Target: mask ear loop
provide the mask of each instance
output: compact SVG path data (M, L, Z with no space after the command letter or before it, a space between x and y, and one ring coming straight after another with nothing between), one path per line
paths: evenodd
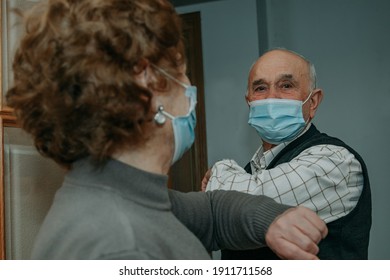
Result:
M313 89L308 96L302 104L303 105L310 99L314 91Z
M156 124L161 126L162 125L166 122L166 117L169 117L170 119L174 119L174 117L168 113L164 111L164 108L161 104L158 108L158 111L154 117L154 122L155 120ZM152 64L150 64L150 65L162 74L174 81L182 86L186 89L190 88L189 87L189 86L177 79L171 75L167 72L156 65Z
M163 115L164 108L161 104L160 106L158 106L157 112L154 117L154 121L157 125L161 126L166 123L166 118L164 114ZM144 71L144 78L146 82L147 76L147 67ZM152 63L151 65L153 65Z
M310 93L306 99L302 104L303 105L310 99L314 91L314 88ZM305 120L305 127L308 125L311 120L310 118L310 116L306 122Z
M182 86L187 89L189 86L181 81L177 79L166 71L162 69L156 65L152 64L149 64L159 72L169 78Z

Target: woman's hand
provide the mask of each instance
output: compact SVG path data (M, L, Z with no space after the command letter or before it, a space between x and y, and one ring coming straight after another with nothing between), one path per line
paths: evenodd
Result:
M317 255L319 251L318 243L327 236L328 230L325 223L311 210L302 206L299 206L288 210L275 219L270 226L266 235L266 243L281 259L318 259Z

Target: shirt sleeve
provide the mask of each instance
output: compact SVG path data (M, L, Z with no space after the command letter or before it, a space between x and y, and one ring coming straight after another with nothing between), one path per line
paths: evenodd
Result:
M263 196L254 196L238 192L231 191L197 192L183 193L171 190L170 195L172 206L172 210L175 215L188 229L194 233L203 244L207 250L212 251L222 249L242 250L259 248L265 245L265 236L269 226L277 216L278 216L291 207L285 205L279 204L267 197Z
M206 191L219 190L234 190L255 195L265 195L280 203L296 206L302 205L314 211L326 222L330 222L348 214L356 205L363 187L363 176L360 162L346 148L332 145L317 145L305 150L298 156L289 162L280 164L271 169L254 168L252 175L247 173L234 160L224 160L216 163L212 169L212 173Z

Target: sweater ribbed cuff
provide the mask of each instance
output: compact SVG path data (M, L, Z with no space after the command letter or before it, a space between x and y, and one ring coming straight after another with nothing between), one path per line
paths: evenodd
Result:
M255 212L253 219L253 226L258 237L259 237L262 244L266 245L265 238L268 229L271 224L276 218L287 210L294 207L285 205L279 204L272 200L264 200L260 205Z

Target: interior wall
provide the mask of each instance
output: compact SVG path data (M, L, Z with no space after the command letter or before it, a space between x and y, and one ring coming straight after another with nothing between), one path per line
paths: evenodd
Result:
M216 161L225 158L234 158L241 164L245 164L259 145L258 138L254 130L247 125L248 109L243 97L246 86L247 73L251 64L258 56L259 52L267 48L285 47L303 54L315 64L318 76L318 86L323 88L325 95L314 122L320 130L344 140L362 155L368 166L372 190L373 208L373 222L369 252L370 259L390 259L390 245L388 241L390 234L390 226L387 215L390 211L388 200L390 196L386 175L387 163L390 153L390 149L386 142L390 136L389 121L390 123L390 88L387 83L390 76L390 53L388 49L390 42L390 34L387 29L390 25L390 0L352 0L334 1L312 0L226 0L178 8L178 12L182 13L196 11L201 11L204 69L208 158L210 166Z
M303 54L316 65L319 87L324 88L324 99L314 122L320 130L343 140L349 144L362 155L368 167L372 191L373 209L373 224L370 243L369 254L370 259L390 259L390 244L388 240L390 233L390 223L387 215L390 211L390 189L386 174L389 167L390 149L388 142L390 135L390 109L390 89L389 85L390 69L390 53L388 47L390 43L390 18L388 14L390 10L390 0L352 0L334 1L312 0L267 0L267 18L269 47L285 47Z
M201 18L205 96L206 116L207 149L209 166L219 160L226 158L233 158L242 165L249 160L259 144L255 131L248 126L248 108L245 101L246 80L249 68L258 56L258 41L256 7L256 0L225 0L176 8L179 13L201 11Z

